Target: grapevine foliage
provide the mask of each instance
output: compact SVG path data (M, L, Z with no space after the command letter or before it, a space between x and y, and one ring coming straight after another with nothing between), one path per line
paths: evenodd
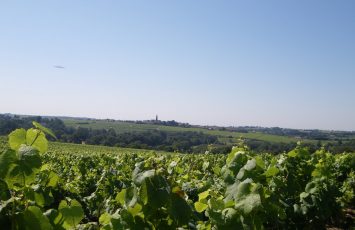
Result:
M134 152L112 153L98 147L92 147L92 152L79 145L49 145L45 135L55 137L52 131L35 122L30 130L18 129L9 134L8 148L1 146L0 161L0 226L6 226L6 229L194 229L297 229L333 226L351 228L354 224L353 212L355 181L355 158L354 153L334 155L322 149L312 154L306 149L298 146L290 152L275 156L267 153L257 155L249 151L247 147L235 147L228 156L207 154L199 155L169 154L150 152Z
M74 228L83 218L83 211L79 201L68 199L69 205L66 199L62 200L58 207L56 204L56 197L52 196L58 184L59 177L54 171L50 170L48 165L42 165L42 155L47 151L48 143L45 134L55 135L50 130L34 122L35 127L28 130L18 129L12 132L9 136L9 143L10 149L5 150L0 156L0 195L1 204L0 207L0 220L1 226L6 226L6 229L67 229Z

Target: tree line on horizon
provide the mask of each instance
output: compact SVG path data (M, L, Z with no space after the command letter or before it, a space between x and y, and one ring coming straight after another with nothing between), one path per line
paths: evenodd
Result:
M178 131L170 132L158 130L140 131L134 131L121 133L117 133L114 129L95 129L79 127L75 128L66 126L62 120L58 118L44 118L39 116L31 117L27 117L0 115L0 135L7 135L13 130L19 128L23 128L27 129L31 127L33 121L41 123L45 125L54 131L59 141L64 142L81 144L81 143L97 145L157 150L172 152L195 153L203 153L207 151L214 153L220 153L225 154L230 152L233 144L226 144L219 141L218 136L194 131ZM253 152L268 152L276 154L289 151L297 146L295 142L286 143L270 142L259 140L249 139L245 139L244 142ZM318 141L313 143L303 143L303 145L308 147L311 152L323 147L328 150L335 153L350 152L355 152L355 139L344 141L340 140L322 143L323 139L318 139Z

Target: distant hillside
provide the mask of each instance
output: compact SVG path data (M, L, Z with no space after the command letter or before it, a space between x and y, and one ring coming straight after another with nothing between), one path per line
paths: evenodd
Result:
M273 128L248 126L236 127L203 126L181 123L174 121L161 121L157 120L137 121L127 121L108 119L86 119L68 118L64 120L66 125L73 126L78 126L97 129L106 128L104 129L112 128L119 132L133 131L154 130L177 131L199 131L210 134L226 137L232 136L233 137L242 137L260 140L280 142L285 142L305 140L326 140L330 141L345 140L350 140L355 139L355 131L351 132L347 131L314 130L307 130L272 127Z
M242 127L226 127L193 125L174 121L147 120L143 121L125 121L109 119L100 119L67 117L37 116L5 114L7 115L0 115L0 134L7 134L12 130L19 127L27 128L31 126L31 121L34 120L43 123L52 129L59 136L59 140L64 142L79 143L124 147L147 149L153 149L165 151L196 152L212 151L218 153L225 153L229 151L232 146L241 144L241 140L253 150L258 151L267 151L273 153L279 153L294 148L297 142L301 142L314 150L323 146L335 152L339 152L355 150L355 132L339 131L313 130L306 130L288 129L276 127L271 128L246 126Z

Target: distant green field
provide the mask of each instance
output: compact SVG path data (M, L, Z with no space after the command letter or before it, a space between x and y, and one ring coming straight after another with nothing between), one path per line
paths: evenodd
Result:
M191 131L202 132L206 134L214 135L218 136L219 140L224 143L236 143L237 139L242 138L259 140L271 142L276 143L288 143L300 141L300 139L290 137L267 134L262 133L258 132L252 133L243 133L227 131L213 130L206 129L202 128L190 128L167 126L158 125L150 124L138 124L125 122L100 120L98 121L87 120L65 119L64 122L67 126L76 127L80 127L96 129L106 129L113 128L117 133L132 132L140 132L145 131L158 130L170 132L174 132ZM309 140L305 141L308 142Z
M151 150L141 149L126 148L114 147L103 146L93 145L78 144L66 143L54 142L50 142L48 147L48 151L50 152L54 152L58 151L62 154L70 153L71 154L75 153L76 154L88 154L103 153L112 155L119 154L136 153L143 154L147 153L148 154L153 152L156 153L171 154L168 152Z
M49 142L48 149L49 152L59 151L64 154L68 153L69 154L91 154L100 153L115 154L138 153L142 154L155 152L156 153L171 154L170 152L140 149L127 148L113 147L94 145L78 144L69 143L53 142ZM6 136L0 136L0 152L8 147L8 143L7 142L8 140Z

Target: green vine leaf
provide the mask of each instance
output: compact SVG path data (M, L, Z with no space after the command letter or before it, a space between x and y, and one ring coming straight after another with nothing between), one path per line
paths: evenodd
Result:
M50 131L50 129L43 126L39 123L34 121L32 122L35 127L40 130L46 134L50 135L51 136L56 139L57 139L55 135L51 129Z
M67 229L73 228L80 223L84 216L84 213L80 203L79 202L75 200L71 200L69 204L66 200L62 200L59 205L58 211L62 214L62 216L64 223L63 222L63 227Z
M9 134L9 144L11 149L17 151L20 147L22 144L26 144L26 130L22 128L21 129L17 129Z
M32 128L26 131L26 141L27 145L31 146L35 148L41 153L43 153L47 151L48 147L48 142L46 138L44 133L40 130Z

